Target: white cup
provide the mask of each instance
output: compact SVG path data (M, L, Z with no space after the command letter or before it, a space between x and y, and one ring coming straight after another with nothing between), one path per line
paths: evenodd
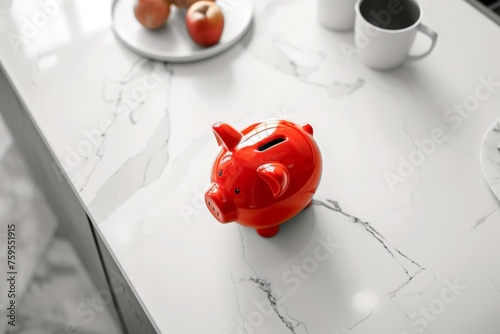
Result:
M423 16L423 12L422 8L416 0L357 0L355 7L356 16L355 27L355 43L362 61L369 67L380 70L389 70L400 66L406 59L417 60L427 56L433 50L437 40L437 33L421 23ZM431 44L429 50L419 55L410 55L409 52L414 42L417 32L420 32L428 36L431 40Z
M330 29L340 31L346 31L354 29L355 16L355 12L354 8L356 0L317 0L317 18L320 23Z

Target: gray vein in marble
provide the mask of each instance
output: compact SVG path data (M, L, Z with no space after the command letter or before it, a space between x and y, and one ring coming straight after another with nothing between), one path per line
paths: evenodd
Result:
M102 100L106 103L114 103L117 108L119 104L123 95L123 85L120 85L120 88L118 92L118 98L112 99L114 98L109 98L106 96L107 92L107 87L106 82L103 86L102 93Z
M395 260L408 277L409 278L393 291L389 292L388 294L390 298L394 297L420 273L426 269L412 259L396 248L392 247L387 241L376 229L371 226L371 224L343 211L338 202L328 199L325 202L317 200L313 200L312 204L324 207L330 210L340 213L355 224L359 225L375 239L379 243L383 246L383 247ZM405 266L397 257L401 257L415 267L413 273L410 273L410 269Z
M100 48L95 48L91 50L82 50L86 52L80 52L80 56L71 63L70 68L81 76L83 80L101 85L109 83L115 83L122 86L141 76L141 71L137 68L141 66L144 69L150 66L156 62L132 53L126 53L126 60L132 63L128 68L124 74L116 74L118 77L111 73L118 73L114 71L109 71L109 73L102 73L102 67L109 69L109 64L98 63L105 58L97 56L99 52L105 50L100 50ZM103 94L103 102L114 102L117 100L107 99ZM95 47L95 42L90 41L90 46ZM99 45L102 41L102 37L101 36L98 40ZM106 51L111 51L108 47ZM84 45L83 48L89 47Z
M153 62L145 58L141 57L139 57L129 70L122 78L121 80L117 81L111 80L113 79L108 79L109 81L113 81L122 85L126 84L130 82L134 79L140 76L140 72L136 71L137 67L142 66L147 66L153 63Z
M376 221L377 221L381 220L394 213L404 208L415 204L415 202L414 197L416 192L422 187L423 183L421 169L420 165L417 165L416 168L419 178L419 182L417 186L411 191L411 201L400 206L392 210L385 214L381 217L375 220ZM405 119L403 127L403 130L405 134L409 139L413 146L414 150L418 150L413 137L409 131L407 127L407 120Z
M257 271L251 266L247 258L246 253L245 244L242 232L241 233L241 229L238 225L238 231L240 238L242 253L242 257L244 260L246 264L252 271L257 278L258 276Z
M94 217L98 222L106 218L140 188L146 186L158 178L161 174L169 161L168 145L170 134L170 128L169 105L171 86L174 74L173 69L170 64L164 63L165 74L168 76L166 84L167 90L165 93L165 115L158 125L156 130L149 139L146 149L133 157L129 158L104 184L98 191L96 196L90 205L91 212L101 203L107 203L107 207L99 207L99 217ZM129 176L138 175L137 170L141 171L141 178L132 178ZM115 190L120 187L120 193L115 197ZM125 184L123 182L124 179L129 181Z
M142 185L141 183L141 188L147 185L148 177L147 179L149 167L154 158L155 157L151 157L147 162L145 167L145 171L143 176Z
M118 81L108 78L104 80L120 84L120 88L118 98L114 100L106 98L105 90L106 84L103 85L102 96L104 102L109 103L114 103L116 109L120 104L124 94L123 90L125 85L129 83L143 72L136 71L139 66L145 66L149 65L150 61L143 58L141 58L134 62L125 75ZM119 115L114 111L113 117L110 124L107 128L101 135L102 139L100 142L95 154L97 158L91 170L87 175L83 184L79 190L80 192L84 190L103 158L105 149L106 138L118 119ZM129 112L129 118L132 124L136 124L131 116L137 109L143 105L143 102Z
M104 156L105 150L105 145L107 137L107 135L110 130L114 125L115 124L117 119L117 115L114 115L109 127L101 135L102 140L100 142L99 146L97 147L95 155L97 158L92 168L85 178L85 181L81 187L80 186L79 192L83 191L84 189L88 184L92 176L101 162Z
M84 172L86 167L89 160L89 156L85 156L81 164L68 172L69 177L71 180L75 180L75 182L81 178Z
M424 327L417 323L409 316L407 312L402 309L399 305L396 305L403 313L405 316L409 321L412 326L417 326L424 331L430 334L432 334L434 333L430 331L425 327ZM421 331L418 332L421 333Z
M289 329L292 334L297 334L296 329L301 326L305 329L306 333L310 333L309 332L306 325L302 322L290 316L288 309L286 306L278 302L278 298L274 294L271 288L271 283L266 279L260 277L255 269L250 265L248 260L246 256L245 245L242 233L239 227L238 230L239 233L242 247L242 256L244 260L247 265L253 272L255 277L250 276L249 278L245 278L235 282L233 278L233 284L235 285L242 282L251 282L257 285L258 288L265 293L268 300L274 312L278 317L283 324ZM239 305L238 297L236 293L237 304ZM282 310L279 310L281 306ZM284 312L286 316L282 314Z
M496 290L496 291L500 293L500 287L495 282L485 267L483 267L483 269L485 272L487 276Z
M104 143L105 141L105 135L102 141L102 142L98 148L95 155L96 155L97 159L89 172L85 178L85 180L79 190L79 193L83 191L90 181L90 180L103 158L103 154L98 154L98 152L102 152Z
M394 298L400 291L411 283L411 282L420 271L419 271L413 275L409 276L408 280L404 281L401 285L394 290L386 294L391 298Z
M301 322L297 320L290 317L287 310L286 306L279 304L277 299L274 295L271 289L271 285L266 279L262 279L258 277L256 278L250 277L249 281L253 282L257 285L259 289L265 293L269 302L273 309L276 314L283 323L289 329L292 334L296 334L297 333L295 329L300 326L304 327L307 333L309 333L306 326ZM281 313L278 306L283 306L287 315L290 320L289 320L283 315ZM291 322L294 320L295 324Z
M416 192L421 188L423 184L423 180L421 170L421 166L417 164L416 168L419 178L419 182L417 186L411 191L411 202L408 203L403 205L396 209L391 211L390 213L393 213L405 207L410 206L415 204L415 200L414 197ZM414 150L418 151L418 147L416 145L413 137L409 131L407 127L407 121L405 118L403 129L413 146Z
M273 46L287 59L291 69L292 69L291 74L301 80L306 80L308 76L318 71L321 63L326 58L324 54L320 52L307 52L296 46L291 43L277 39L273 41ZM313 58L312 64L302 63L301 65L301 59L305 56L309 56Z
M98 222L104 220L132 195L139 189L147 185L159 177L164 168L168 162L168 154L167 150L169 133L169 120L165 117L158 125L157 129L149 141L147 148L139 154L127 160L120 169L113 173L99 190L96 197L89 205L91 212L94 212L93 208L99 206L99 213L100 217L94 217ZM139 178L131 178L136 174L135 170L142 170L142 176ZM100 207L98 203L107 203L106 207ZM117 197L115 191L118 187L120 191ZM163 153L166 158L160 159ZM159 162L158 166L153 164L157 161ZM122 180L127 180L126 184Z
M143 110L144 102L141 102L137 107L132 109L129 114L129 119L132 125L133 124L137 124L139 120L142 115Z
M242 314L240 305L239 300L238 294L236 286L237 282L235 282L234 277L232 271L230 274L233 285L237 307L238 313L243 324L244 325L240 328L243 330L243 334L248 334L248 331L246 330L245 323L246 325L245 320Z
M142 67L143 70L155 63L155 62L142 57L138 57L132 64L127 72L123 75L121 79L117 80L106 76L101 76L102 80L104 80L104 86L108 82L114 83L120 85L120 88L123 88L123 86L140 77L143 73L137 68ZM110 103L117 102L119 99L112 100L114 99L107 99L105 96L105 91L103 86L103 101ZM85 75L85 73L80 72L81 75ZM103 81L98 81L101 83Z
M407 204L412 206L415 202L414 201L414 195L416 191L420 189L423 183L421 169L420 165L417 164L417 169L419 177L420 180L418 185L411 193L411 204ZM415 151L418 151L419 149L416 145L413 137L409 131L407 127L408 123L406 119L405 118L403 129L405 133L409 139L412 144Z
M425 289L421 291L413 293L404 294L403 296L407 297L408 296L421 296L423 295L431 289L434 285L436 283L437 277L434 271L435 270L430 269L431 274L432 272L433 279L431 284Z
M379 271L380 267L381 266L377 266L377 267L370 281L370 286L372 286L375 279Z
M369 314L355 323L351 326L349 327L345 330L337 331L340 333L344 334L350 332L358 326L367 320L372 316L373 312L370 312Z
M488 219L490 217L498 210L500 209L500 206L497 207L487 214L479 219L478 220L474 226L470 229L469 233L472 234L473 231L484 224Z
M271 66L280 71L295 77L304 83L325 88L331 97L342 97L350 95L365 84L365 80L359 79L353 83L342 82L333 80L331 83L322 83L309 80L310 75L319 71L321 63L328 58L321 52L306 50L290 42L283 40L281 36L276 32L269 29L272 25L274 15L282 9L280 7L291 2L270 1L266 3L265 7L259 15L255 17L252 28L242 40L241 45L252 55L259 60Z
M442 144L468 157L473 161L474 161L479 170L482 170L482 167L480 161L474 156L468 152L451 144L449 141L446 141L443 143Z
M366 83L364 79L359 78L356 82L352 83L348 83L336 81L330 82L332 83L327 84L316 82L309 80L302 80L311 85L317 86L326 89L331 97L341 97L350 95L359 89L363 87Z
M350 95L358 89L363 87L365 83L365 80L360 78L356 82L352 83L340 82L335 80L330 83L324 83L312 81L309 77L312 74L319 71L320 65L326 58L323 53L319 52L311 54L315 58L315 62L313 66L305 64L300 64L298 60L300 56L307 54L305 51L290 43L281 41L282 42L275 42L273 46L274 46L287 58L290 65L293 70L291 74L298 78L302 82L315 86L323 88L328 92L331 97L341 97Z

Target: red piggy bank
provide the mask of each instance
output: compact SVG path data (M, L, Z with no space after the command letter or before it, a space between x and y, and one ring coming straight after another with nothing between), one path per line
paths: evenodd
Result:
M278 233L280 224L291 218L309 205L320 181L322 169L322 161L320 151L313 137L313 128L308 124L299 125L283 120L271 120L251 125L240 132L224 122L213 124L213 131L221 150L214 163L211 176L211 185L205 196L205 202L210 212L220 223L237 222L242 225L255 228L258 234L264 237L271 237Z

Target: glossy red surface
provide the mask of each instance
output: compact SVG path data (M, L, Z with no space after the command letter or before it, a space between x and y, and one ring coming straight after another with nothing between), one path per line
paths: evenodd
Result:
M251 125L240 132L224 122L212 125L214 133L221 150L216 158L212 169L211 180L212 184L205 196L206 205L214 217L221 223L235 222L255 229L261 236L270 237L279 232L279 225L294 216L309 205L321 179L322 163L320 151L312 135L314 129L308 124L299 125L285 120L271 120Z

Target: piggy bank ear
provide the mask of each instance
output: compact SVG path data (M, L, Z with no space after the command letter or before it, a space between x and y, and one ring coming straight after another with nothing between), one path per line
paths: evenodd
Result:
M307 123L303 123L302 125L301 123L301 126L305 132L311 135L313 135L313 129L311 125Z
M230 151L234 149L240 142L243 136L240 132L228 124L220 122L214 124L212 128L218 144L226 147Z
M290 179L289 174L287 168L283 165L279 163L270 163L259 166L257 169L257 174L266 182L272 191L274 197L277 198L281 196L286 190L289 184Z

